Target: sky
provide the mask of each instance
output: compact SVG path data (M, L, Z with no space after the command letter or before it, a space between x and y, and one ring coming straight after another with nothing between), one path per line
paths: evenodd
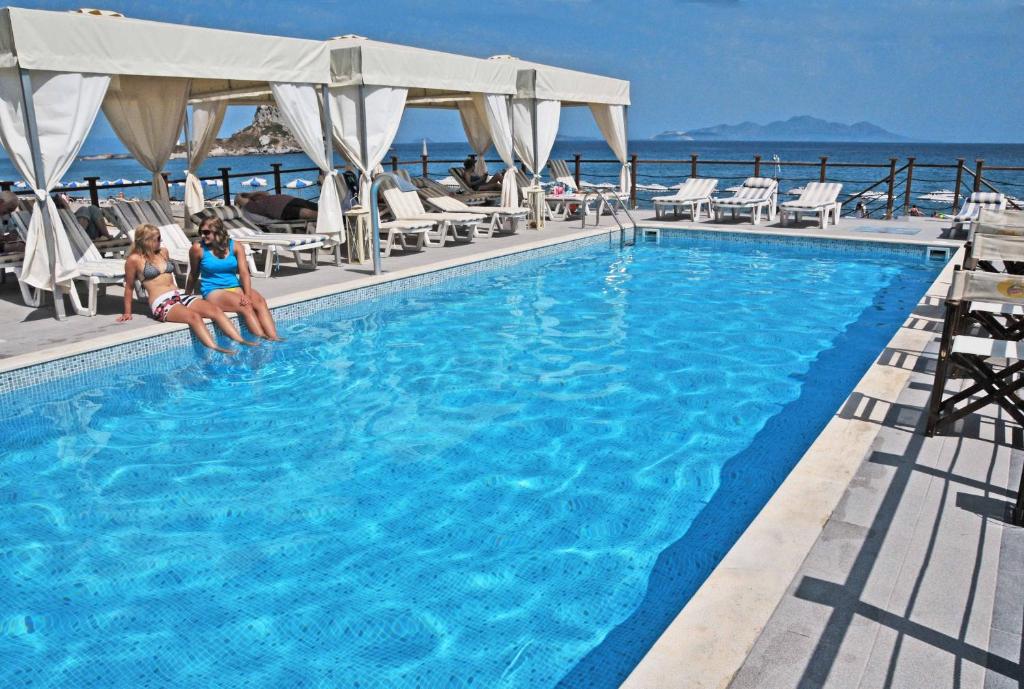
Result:
M1024 44L1024 0L799 2L792 0L516 0L504 3L452 0L373 0L369 2L322 0L212 0L91 0L98 6L136 18L316 39L351 33L375 39L483 57L502 53L631 81L630 138L649 138L662 131L753 121L761 124L802 114L844 123L868 121L893 132L922 141L977 142L1024 142ZM415 110L406 113L396 141L457 141L465 139L455 112ZM563 111L561 134L599 138L596 126L585 107ZM18 6L61 10L79 7L82 1L21 1ZM222 132L229 133L248 123L252 109L234 108ZM101 122L95 136L109 137L109 129Z

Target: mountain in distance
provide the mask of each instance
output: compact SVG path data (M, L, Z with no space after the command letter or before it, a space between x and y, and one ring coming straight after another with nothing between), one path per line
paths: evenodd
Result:
M910 141L908 137L893 133L871 123L862 121L849 125L803 115L763 125L752 122L745 122L734 125L721 125L686 131L665 131L655 136L654 140L677 141L807 141L850 142L887 142Z

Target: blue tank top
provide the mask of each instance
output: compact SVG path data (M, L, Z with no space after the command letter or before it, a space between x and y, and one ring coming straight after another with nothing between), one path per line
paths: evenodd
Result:
M227 257L223 258L217 257L206 244L202 242L203 254L200 263L200 290L203 297L205 297L214 290L241 287L238 278L238 262L234 250L234 240L229 240Z

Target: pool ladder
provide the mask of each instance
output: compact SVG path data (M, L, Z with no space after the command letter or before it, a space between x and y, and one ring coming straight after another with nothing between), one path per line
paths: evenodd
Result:
M586 228L588 198L595 196L600 200L595 217L595 227L599 224L603 208L607 207L620 232L620 249L629 246L635 246L638 232L636 222L626 206L618 195L604 190L589 190L584 193L580 211L581 217L581 228ZM626 228L620 220L617 213L616 206L625 213L632 228L632 237L627 243L626 236Z

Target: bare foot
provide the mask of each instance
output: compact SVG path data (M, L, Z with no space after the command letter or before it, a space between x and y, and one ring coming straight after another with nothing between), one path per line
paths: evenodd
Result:
M278 336L264 336L264 337L267 341L278 342L284 342L285 340L286 339Z
M214 347L215 351L222 353L226 355L233 356L237 354L237 350L220 347Z
M246 346L253 347L258 346L262 343L255 341L250 341L242 339L243 340L238 340L238 343Z

